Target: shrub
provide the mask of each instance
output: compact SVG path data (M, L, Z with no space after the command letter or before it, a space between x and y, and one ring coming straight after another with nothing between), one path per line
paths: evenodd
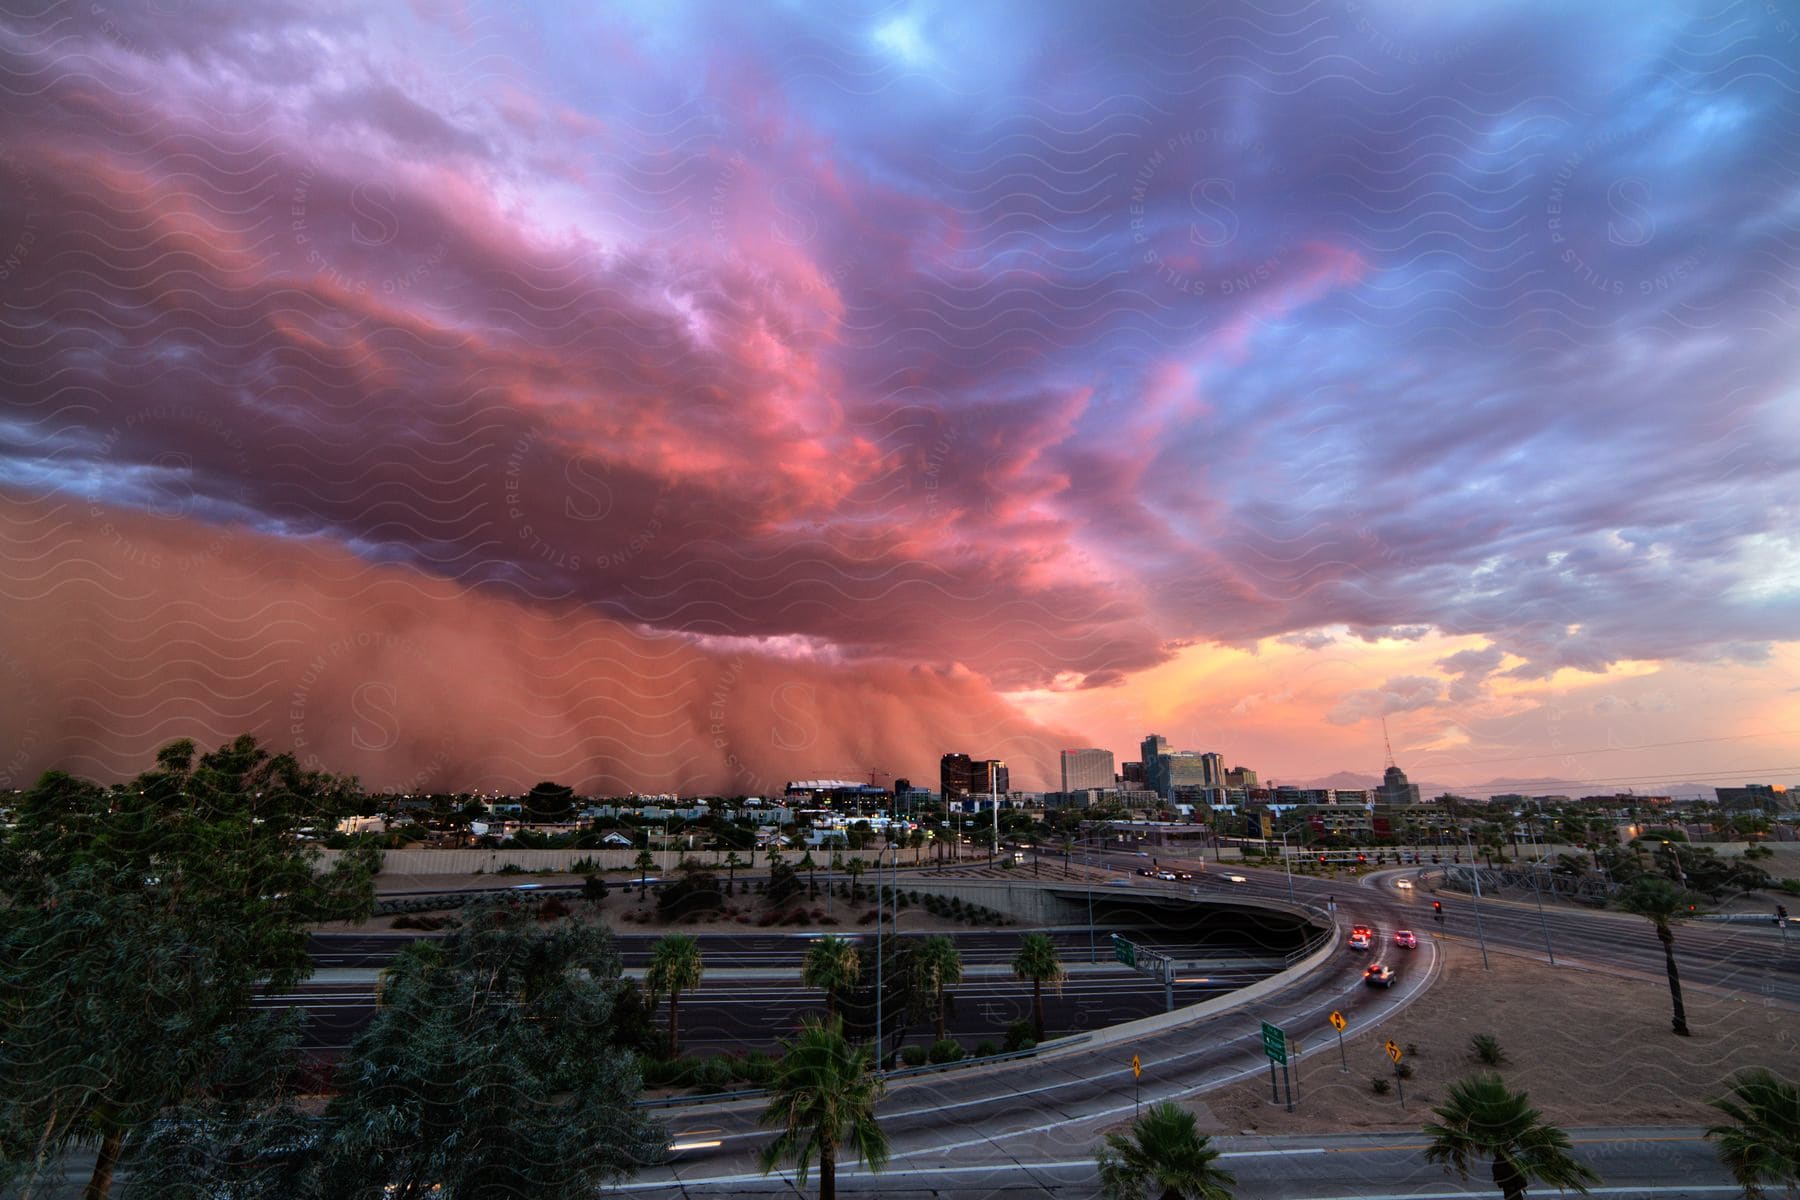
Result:
M600 869L595 860L590 856L584 856L573 860L568 869L569 873L580 874L590 874L596 872Z
M526 873L524 869L516 864L508 863L498 868L496 873L503 875L517 875Z
M693 873L659 891L656 902L659 914L677 919L717 910L723 907L723 894L717 877L704 871Z
M1497 1067L1502 1065L1508 1061L1496 1037L1490 1034L1478 1034L1471 1037L1470 1046L1472 1055L1484 1065Z
M569 916L572 910L570 904L561 897L553 896L545 899L540 905L538 912L538 920L547 921Z
M1395 1074L1402 1079L1409 1079L1413 1077L1414 1071L1413 1064L1403 1061L1395 1065Z
M1371 1083L1371 1088L1375 1095L1386 1095L1391 1091L1392 1086L1388 1079L1382 1076L1377 1076L1372 1078Z
M1035 1027L1030 1019L1022 1019L1009 1023L1004 1036L1004 1049L1009 1052L1032 1048L1035 1043Z
M858 925L866 925L871 923L878 919L881 915L879 910L871 909L864 912L858 919Z
M928 1059L932 1064L947 1063L957 1061L965 1057L965 1052L959 1043L952 1039L946 1039L933 1043L928 1053Z
M998 1044L991 1039L983 1039L977 1046L974 1052L974 1056L980 1058L991 1057L1000 1053Z
M927 1059L927 1051L925 1047L920 1045L909 1045L902 1048L900 1055L901 1060L906 1066L913 1067L924 1065Z
M1416 1044L1410 1042L1405 1045L1405 1055L1410 1058L1419 1056L1419 1051Z

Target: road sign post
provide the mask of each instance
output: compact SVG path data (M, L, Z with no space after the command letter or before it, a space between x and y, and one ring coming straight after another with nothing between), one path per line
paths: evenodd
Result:
M1404 1108L1404 1078L1399 1069L1402 1053L1400 1046L1391 1039L1384 1043L1384 1050L1393 1062L1399 1101L1400 1105Z
M1272 1097L1275 1102L1280 1102L1280 1094L1277 1089L1274 1068L1278 1062L1283 1068L1282 1076L1288 1087L1287 1109L1291 1112L1293 1107L1291 1078L1288 1073L1287 1039L1284 1031L1264 1020L1261 1029L1265 1053L1270 1062Z
M1341 1073L1348 1073L1347 1060L1343 1038L1343 1032L1348 1023L1341 1012L1334 1010L1330 1015L1329 1021L1336 1032L1340 1053Z

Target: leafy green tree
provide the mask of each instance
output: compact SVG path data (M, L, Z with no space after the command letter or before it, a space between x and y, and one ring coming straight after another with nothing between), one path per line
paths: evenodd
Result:
M1715 1142L1718 1155L1737 1183L1743 1187L1745 1200L1761 1200L1766 1195L1763 1184L1783 1187L1791 1194L1800 1191L1800 1087L1783 1080L1764 1067L1743 1072L1734 1082L1730 1094L1709 1102L1731 1121L1709 1126L1704 1136Z
M523 816L528 820L536 822L559 822L568 820L575 812L575 802L573 788L550 781L541 781L522 797Z
M703 974L702 957L697 940L693 936L672 933L664 936L656 942L646 974L646 986L653 998L666 992L669 997L669 1032L668 1053L671 1058L678 1056L678 1004L681 993L699 987Z
M776 858L772 851L767 890L768 903L773 907L779 907L798 894L803 886L798 879L797 873L792 866Z
M919 950L919 966L930 981L933 996L936 1021L936 1040L946 1040L946 989L961 983L963 976L963 968L960 954L949 936L934 935L925 939Z
M1664 951L1666 972L1673 1009L1672 1030L1679 1036L1690 1036L1686 1020L1677 966L1673 950L1673 924L1693 912L1695 905L1688 895L1663 879L1643 874L1634 880L1619 896L1617 903L1622 910L1650 919Z
M640 870L640 885L639 902L642 904L647 893L647 879L648 871L655 868L656 864L655 858L647 848L639 852L633 864Z
M1026 935L1012 965L1015 978L1033 983L1033 1022L1038 1042L1045 1038L1045 1025L1042 995L1044 986L1058 987L1065 976L1054 942L1046 935L1039 933Z
M806 986L822 989L825 994L827 1018L836 1017L838 997L855 985L860 973L860 959L855 944L846 938L827 935L814 940L808 949L803 962L802 978Z
M1221 1153L1211 1147L1208 1138L1199 1134L1194 1114L1167 1100L1154 1105L1133 1123L1129 1136L1117 1133L1108 1134L1097 1156L1102 1195L1108 1200L1140 1200L1154 1189L1161 1200L1230 1200L1235 1177L1215 1165Z
M760 1156L765 1175L787 1160L795 1164L797 1185L805 1187L813 1159L819 1163L819 1200L836 1200L835 1177L840 1148L850 1148L872 1172L881 1170L889 1158L888 1142L876 1119L875 1105L886 1089L882 1078L873 1071L867 1047L850 1043L843 1035L841 1023L833 1019L822 1022L808 1019L777 1065L769 1087L771 1099L762 1117L762 1123L775 1126L781 1131Z
M1492 1179L1506 1200L1522 1200L1531 1181L1586 1194L1587 1184L1599 1182L1599 1176L1573 1158L1567 1133L1543 1121L1541 1112L1529 1105L1527 1093L1511 1091L1497 1074L1480 1073L1450 1085L1448 1103L1432 1110L1441 1120L1424 1125L1423 1133L1431 1141L1426 1150L1427 1161L1441 1164L1467 1181L1473 1163L1490 1162Z
M330 1103L314 1169L316 1194L346 1200L419 1200L427 1195L583 1198L659 1156L667 1139L662 1127L630 1107L641 1085L626 1032L616 1018L629 985L604 928L567 920L541 925L532 904L497 897L467 907L462 927L439 942L414 942L383 975L376 1017L357 1039L337 1078L341 1091Z
M359 800L355 782L303 769L291 754L272 756L247 735L202 756L188 739L163 747L152 769L109 791L59 772L47 773L19 803L17 824L0 839L0 899L8 913L0 937L0 1158L31 1186L36 1175L77 1145L97 1147L87 1196L105 1198L127 1137L162 1112L204 1093L248 1019L249 1002L259 987L286 992L311 973L307 928L321 920L360 919L370 914L381 852L364 843L342 852L330 871L318 872L319 848L299 838L299 829L329 827Z

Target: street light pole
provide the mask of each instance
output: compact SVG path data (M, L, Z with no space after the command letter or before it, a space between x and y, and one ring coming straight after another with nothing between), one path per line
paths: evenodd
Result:
M1470 869L1474 882L1474 906L1478 937L1484 964L1484 970L1491 970L1489 963L1482 921L1480 904L1481 894L1479 875L1479 865L1476 861L1474 849L1469 831L1465 829L1465 841L1471 851Z
M1540 875L1547 859L1547 848L1528 818L1527 823L1527 835L1533 844L1534 858L1532 869L1532 880L1550 965L1555 966L1554 953L1543 902ZM1540 826L1542 822L1541 804L1534 800L1533 802L1537 809Z
M1290 903L1296 903L1291 868L1291 859L1288 853L1287 838L1291 830L1284 830L1281 834L1283 850L1284 867L1286 871L1287 881Z

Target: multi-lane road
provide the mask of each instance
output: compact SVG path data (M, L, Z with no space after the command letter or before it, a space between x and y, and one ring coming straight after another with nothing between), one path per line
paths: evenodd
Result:
M704 943L708 982L682 999L682 1044L687 1053L738 1052L752 1047L771 1051L796 1032L802 1016L823 1012L822 994L797 982L806 947L821 933L706 933ZM319 969L312 981L290 993L260 998L258 1005L301 1007L309 1013L307 1044L318 1049L343 1049L373 1014L375 976L413 936L390 934L330 934L314 936L311 949ZM1165 1010L1164 986L1113 962L1107 934L1100 933L1094 950L1086 928L1049 931L1071 973L1067 982L1044 995L1047 1027L1065 1032L1098 1029ZM947 1032L969 1045L987 1037L999 1042L1010 1023L1031 1016L1031 987L1012 978L1010 966L1023 934L1017 930L954 932L965 970L965 981L953 989ZM1251 943L1200 946L1184 943L1176 930L1132 931L1134 939L1172 954L1181 966L1174 989L1174 1002L1181 1007L1224 994L1269 976L1284 966L1284 956ZM647 934L620 934L614 938L628 973L642 973L657 938ZM872 932L848 933L872 950Z
M1172 1026L1150 1020L1127 1032L1103 1027L1162 1009L1160 985L1088 963L1088 930L1058 931L1065 960L1078 966L1052 1011L1052 1026L1092 1028L1088 1040L1042 1059L892 1079L880 1113L896 1154L891 1169L873 1180L849 1170L840 1186L892 1196L1095 1194L1092 1164L1084 1153L1107 1128L1132 1115L1135 1099L1124 1064L1135 1053L1149 1067L1140 1100L1195 1098L1216 1087L1267 1072L1258 1029L1264 1019L1289 1029L1319 1029L1335 1008L1360 1032L1379 1028L1425 990L1443 964L1437 937L1478 942L1474 897L1427 890L1434 880L1411 869L1338 882L1212 863L1191 882L1169 883L1132 874L1105 895L1149 893L1206 898L1289 899L1333 910L1341 931L1320 969L1241 1005ZM1242 1196L1449 1196L1465 1194L1454 1180L1426 1166L1411 1139L1388 1136L1351 1142L1318 1139L1270 1148L1268 1142L1227 1140ZM1648 923L1630 916L1480 901L1480 937L1497 956L1496 970L1519 954L1662 979L1662 951ZM673 1110L665 1115L681 1149L668 1164L643 1171L631 1191L651 1195L791 1194L792 1184L754 1174L751 1155L768 1141L754 1101ZM1684 982L1800 1007L1800 945L1789 955L1773 927L1688 923L1676 935ZM1709 1148L1689 1133L1598 1131L1579 1141L1583 1155L1605 1156L1609 1194L1671 1198L1730 1194ZM784 1033L794 1011L818 1002L790 978L733 979L724 1018L713 1028L684 1001L684 1040L697 1049ZM1028 1011L1028 991L1004 976L1017 932L963 934L970 979L959 989L958 1013L987 1035ZM762 971L792 972L804 940L744 935L731 947ZM344 964L372 964L393 947L367 937L330 945ZM1364 987L1361 968L1373 957L1391 962L1400 976L1391 991ZM1374 927L1375 951L1351 951L1340 936L1355 922ZM1097 853L1091 861L1124 873L1145 861L1134 854ZM1189 983L1177 1001L1190 1005L1220 980L1209 972L1207 984ZM1418 950L1396 949L1391 935L1402 927L1420 934ZM645 945L620 940L627 964L640 963ZM1444 903L1444 922L1433 921L1433 898Z

